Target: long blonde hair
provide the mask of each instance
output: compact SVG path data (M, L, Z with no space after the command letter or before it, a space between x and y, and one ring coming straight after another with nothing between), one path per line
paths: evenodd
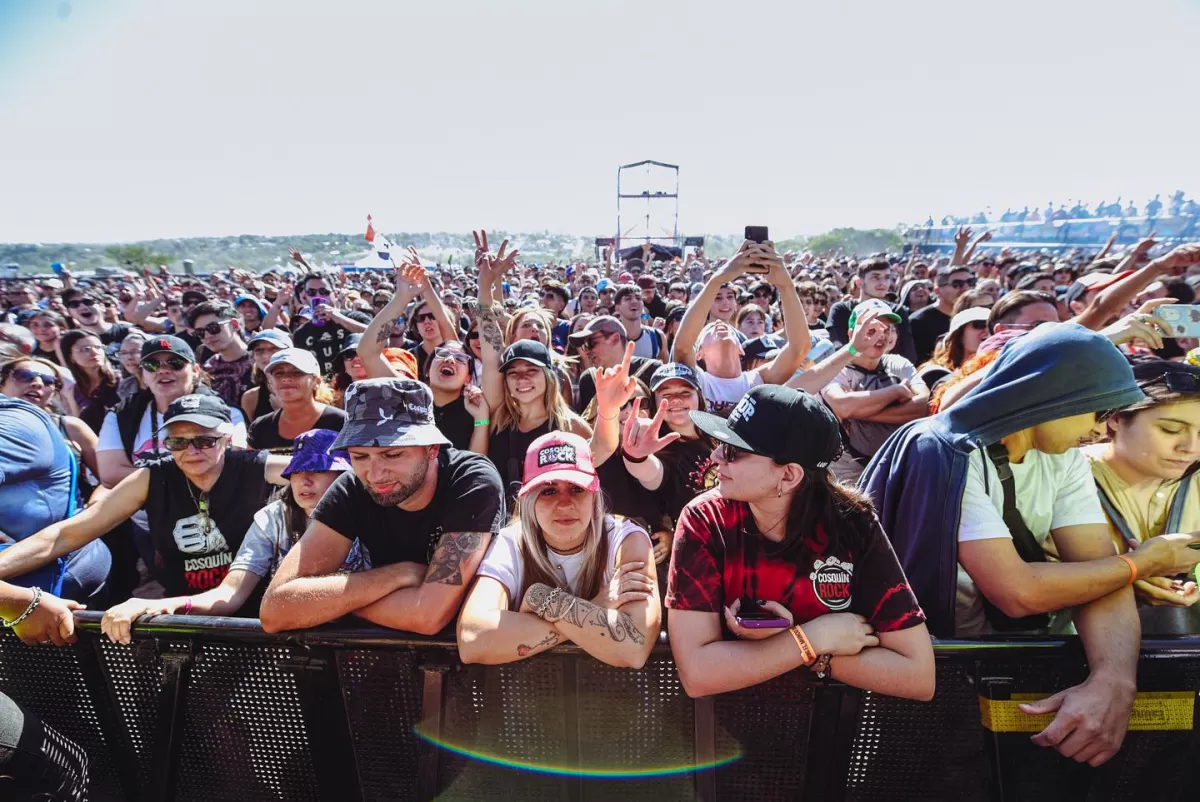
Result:
M547 554L547 547L535 511L538 493L534 491L518 498L516 517L520 524L519 554L523 569L523 585L516 598L522 599L530 586L539 583L558 588L562 584ZM584 599L592 599L598 593L605 574L610 535L616 524L607 514L603 493L595 491L591 521L583 547L583 568L578 578L578 588L565 588L574 595Z
M542 402L546 411L551 431L570 431L572 422L578 416L570 409L562 395L557 376L553 371L541 365L537 365L544 375L546 387L542 398ZM517 427L520 420L520 407L509 391L506 378L502 376L503 386L503 400L500 406L492 415L492 429L493 433Z

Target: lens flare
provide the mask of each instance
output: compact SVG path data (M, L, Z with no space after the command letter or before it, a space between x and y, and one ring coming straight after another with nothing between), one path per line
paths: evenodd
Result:
M423 731L419 725L413 729L417 736L428 743L458 755L501 767L547 775L591 778L598 779L639 779L674 776L726 766L740 759L742 755L740 747L735 746L733 753L705 762L674 766L615 767L579 766L566 766L518 761L452 742L446 738L438 739Z

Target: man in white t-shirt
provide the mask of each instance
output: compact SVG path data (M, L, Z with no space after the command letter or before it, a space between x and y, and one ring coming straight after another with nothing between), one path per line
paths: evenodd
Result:
M782 384L789 380L800 366L811 345L811 339L801 303L781 257L776 253L772 244L744 242L736 255L709 279L680 322L673 349L673 361L683 363L696 371L709 411L724 417L751 388L760 384ZM737 330L729 323L719 320L704 324L719 288L748 272L763 275L779 292L786 344L773 359L752 370L743 371L741 361L743 351ZM704 362L704 368L697 367L698 359Z

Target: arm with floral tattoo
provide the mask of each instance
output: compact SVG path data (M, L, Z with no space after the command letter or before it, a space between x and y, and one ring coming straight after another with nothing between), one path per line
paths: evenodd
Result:
M434 551L423 582L419 586L402 588L354 612L355 615L389 628L431 635L441 632L454 618L482 559L491 536L488 532L451 532L442 535Z
M479 328L481 347L481 358L483 369L481 380L481 387L490 410L497 410L503 402L503 377L500 371L501 357L504 347L500 318L500 309L496 306L485 307L481 305L479 312Z

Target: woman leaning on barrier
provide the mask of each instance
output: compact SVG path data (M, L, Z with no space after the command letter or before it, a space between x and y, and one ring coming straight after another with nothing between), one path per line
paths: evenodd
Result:
M280 475L288 482L278 498L256 512L251 525L223 580L217 587L197 594L161 599L132 598L107 610L102 620L101 630L114 642L130 643L132 623L141 616L184 614L228 616L237 614L263 582L273 576L283 558L308 528L310 514L334 480L351 467L341 452L330 455L328 451L338 433L325 429L313 429L295 437L292 458ZM352 569L363 568L368 557L357 542L345 564Z
M1107 421L1109 441L1083 450L1090 460L1101 503L1109 520L1117 550L1123 553L1160 534L1200 531L1200 407L1200 367L1156 359L1133 365L1134 377L1147 398L1143 402L1115 413ZM1149 577L1134 582L1142 616L1143 632L1151 634L1183 634L1200 632L1200 608L1194 607L1200 596L1194 575L1174 577Z
M932 699L935 685L933 650L922 612L867 500L836 482L827 469L842 450L837 421L818 398L789 388L767 385L751 389L726 420L707 413L691 412L697 427L721 443L713 453L718 467L718 487L694 500L682 511L675 536L666 602L671 646L685 690L692 696L707 696L755 685L802 666L858 688L921 700Z
M525 457L524 483L519 492L516 520L491 543L457 623L459 651L463 661L492 664L507 663L535 655L562 642L572 641L597 659L617 667L641 668L659 637L661 611L650 538L639 525L607 515L588 441L569 432L552 432L535 439Z

